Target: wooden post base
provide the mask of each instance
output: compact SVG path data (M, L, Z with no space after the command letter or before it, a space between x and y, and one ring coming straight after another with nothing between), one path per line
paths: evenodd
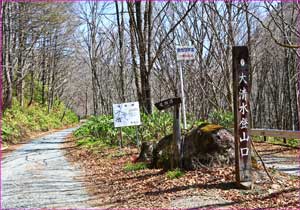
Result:
M246 190L250 190L253 189L253 182L239 182L241 183L238 182L236 183L238 188Z

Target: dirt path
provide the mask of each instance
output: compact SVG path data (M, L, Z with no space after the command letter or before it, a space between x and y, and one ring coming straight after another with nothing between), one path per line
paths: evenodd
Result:
M81 171L73 166L67 161L61 148L64 138L74 130L74 129L68 129L35 139L32 142L25 144L13 152L7 155L2 161L1 167L2 179L1 200L2 208L80 208L87 208L90 206L87 203L89 197L85 191L83 184L78 178L81 174Z
M296 176L300 176L300 168L299 149L278 145L274 145L263 142L258 142L260 143L255 143L256 147L257 147L258 151L267 167L269 168L273 168L281 172L291 175Z

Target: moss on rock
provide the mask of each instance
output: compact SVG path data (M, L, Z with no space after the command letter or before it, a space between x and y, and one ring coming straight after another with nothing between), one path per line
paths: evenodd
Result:
M213 124L205 124L203 127L201 126L198 128L202 131L201 132L205 133L209 133L216 132L219 130L224 128L224 127L219 125Z
M234 162L234 139L231 133L219 125L205 123L192 130L183 136L184 140L182 145L183 155L182 164L183 162L183 168L189 170L198 168L204 166L231 164ZM147 161L151 162L152 168L162 168L166 170L173 169L179 167L179 162L180 160L176 144L173 139L173 135L169 135L162 138L157 144L147 145L150 143L145 143L140 154L139 161L145 161L145 157L148 157ZM150 154L152 154L150 158Z

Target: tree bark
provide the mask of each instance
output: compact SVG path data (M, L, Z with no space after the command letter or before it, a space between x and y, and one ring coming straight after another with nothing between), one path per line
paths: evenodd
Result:
M12 71L11 54L10 45L11 47L11 25L10 12L11 8L10 3L3 2L2 15L2 21L3 19L2 28L2 35L3 51L2 56L3 68L4 76L6 83L7 87L6 88L3 107L3 110L7 109L12 107L13 87L12 81L13 77Z
M124 14L123 2L119 2L121 3L121 13L120 15L119 8L117 0L115 3L117 19L118 30L119 50L119 54L120 58L119 59L120 77L120 99L123 103L124 102L126 101L125 94L125 84L124 79L125 81L124 74L124 58L125 54L123 45L124 41L124 17L123 12Z

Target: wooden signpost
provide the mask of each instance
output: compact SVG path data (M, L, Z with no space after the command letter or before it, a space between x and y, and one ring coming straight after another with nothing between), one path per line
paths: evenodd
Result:
M156 103L155 105L159 110L163 110L174 106L174 110L173 127L173 141L176 142L178 153L177 155L173 154L176 156L179 158L180 158L181 154L181 137L180 118L180 110L181 98L177 97L178 98L173 98L167 99L163 101ZM181 168L181 160L179 160L179 165Z
M244 46L235 46L232 50L232 61L233 75L234 115L234 126L235 148L235 166L236 180L238 185L243 188L248 189L252 188L252 175L251 156L251 152L250 123L249 114L250 110L249 89L249 55L248 48Z
M155 106L156 106L158 110L163 110L169 108L173 106L178 105L181 103L181 98L179 97L175 98L172 98L161 101L155 104Z

